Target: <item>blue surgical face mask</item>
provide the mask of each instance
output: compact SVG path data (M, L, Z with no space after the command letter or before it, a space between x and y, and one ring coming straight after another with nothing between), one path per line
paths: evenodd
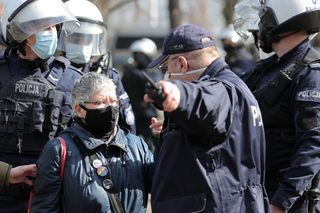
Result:
M57 47L57 30L55 29L51 29L53 30L40 31L35 33L36 39L36 43L32 46L31 47L28 43L27 45L42 59L46 59L53 55Z
M71 61L77 64L83 64L88 63L91 57L91 55L93 47L92 45L81 45L69 43L66 43L66 57Z
M169 81L171 76L178 76L192 74L198 72L203 71L208 67L203 67L205 68L202 68L195 70L184 73L167 73L164 75L164 79L165 81Z

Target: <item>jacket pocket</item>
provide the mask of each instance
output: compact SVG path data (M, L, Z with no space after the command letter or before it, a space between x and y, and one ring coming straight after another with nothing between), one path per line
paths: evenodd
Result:
M38 101L34 101L33 104L33 113L31 123L31 133L36 133L38 132L42 133L43 131L43 123L45 119L45 103Z
M161 202L156 203L154 207L153 212L160 213L188 213L186 212L193 213L200 212L204 210L206 206L206 195L204 192L203 194L199 194L182 197L177 198L163 201Z
M259 185L248 185L250 186L246 186L246 188L242 187L238 190L231 192L225 192L222 199L223 205L223 213L228 213L257 212L265 212L265 207L262 187Z

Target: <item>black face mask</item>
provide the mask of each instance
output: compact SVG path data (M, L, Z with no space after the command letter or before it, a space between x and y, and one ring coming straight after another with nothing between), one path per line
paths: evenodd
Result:
M118 122L119 116L119 107L117 106L110 106L106 108L98 109L88 109L82 105L79 106L84 109L87 113L85 119L84 119L87 124L89 129L96 133L100 134L101 135L106 135L114 129Z
M224 45L224 50L225 50L227 54L231 54L235 52L238 48L237 46L228 45Z
M137 68L139 69L143 69L147 68L148 64L152 62L151 61L145 54L138 54L134 53L133 58L134 56L134 62L135 60L137 64Z
M266 53L271 53L273 51L272 47L272 43L276 43L280 41L276 35L273 35L269 33L265 30L261 31L260 32L260 37L259 35L260 43L260 48Z
M268 32L268 30L267 30L260 21L259 25L260 37L259 35L260 43L260 48L266 53L270 53L273 51L272 47L272 43L277 43L282 39L298 32L300 31L298 30L293 32L287 35L281 37L277 35L273 35L272 33Z

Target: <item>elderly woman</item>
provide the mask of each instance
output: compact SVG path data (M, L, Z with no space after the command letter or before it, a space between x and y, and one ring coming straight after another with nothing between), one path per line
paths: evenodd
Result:
M34 183L35 193L32 199L30 212L64 212L68 213L79 212L121 212L121 208L126 212L134 213L146 212L148 192L150 192L154 167L153 156L145 142L137 136L130 134L128 130L122 129L117 125L121 100L117 98L114 83L107 76L91 72L76 81L73 87L71 97L71 104L73 111L73 121L72 126L58 135L66 141L67 153L64 169L63 180L61 180L61 148L60 141L56 139L47 142L37 162L38 172Z

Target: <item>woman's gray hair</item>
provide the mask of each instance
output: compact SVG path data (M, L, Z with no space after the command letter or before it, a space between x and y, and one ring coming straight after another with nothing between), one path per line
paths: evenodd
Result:
M70 104L72 108L72 117L76 117L77 115L74 108L75 104L84 105L84 102L89 100L90 97L93 93L101 91L103 89L111 90L115 90L117 88L116 87L112 80L105 75L94 72L90 72L85 74L80 78L76 80L71 91L71 97Z

